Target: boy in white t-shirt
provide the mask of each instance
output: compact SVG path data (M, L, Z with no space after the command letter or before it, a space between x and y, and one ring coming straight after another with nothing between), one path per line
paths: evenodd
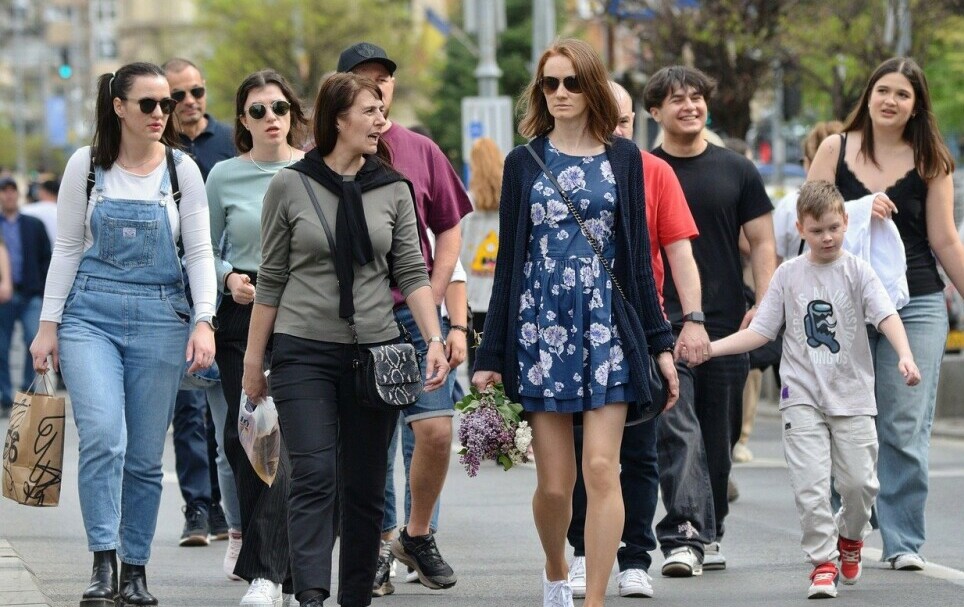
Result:
M782 382L780 405L784 430L785 455L802 529L802 547L814 568L810 576L809 598L828 598L837 596L837 579L842 575L844 584L854 584L861 574L860 553L864 538L870 531L871 507L879 490L876 469L878 447L875 425L874 370L865 324L871 324L884 334L899 355L898 367L908 385L915 385L921 380L901 321L884 287L868 263L841 249L848 220L841 194L834 185L821 180L803 185L797 204L797 228L811 251L782 264L773 276L767 292L749 328L710 344L712 357L743 353L761 346L776 337L782 325L786 323L780 372ZM843 503L835 516L830 501L831 477Z

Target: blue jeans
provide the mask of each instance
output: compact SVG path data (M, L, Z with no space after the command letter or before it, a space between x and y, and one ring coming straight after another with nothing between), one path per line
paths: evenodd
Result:
M200 390L179 390L176 397L173 421L173 439L175 455L175 468L184 504L197 507L207 514L211 502L212 492L206 431L206 416L207 404L205 393Z
M230 528L238 531L242 531L240 508L234 474L225 454L224 443L224 429L228 411L227 402L220 382L204 390L211 414L217 447L215 461L221 496L221 502L227 523Z
M10 377L10 351L15 322L19 320L23 329L24 355L23 378L19 390L26 390L34 380L33 364L29 349L39 327L39 322L42 304L42 296L26 296L15 292L11 300L0 305L0 402L5 407L9 407L13 400L15 391Z
M880 490L876 504L877 519L883 542L882 560L891 560L902 554L918 554L925 540L925 525L924 514L928 490L928 460L930 435L934 417L939 376L948 329L946 306L942 292L913 298L898 313L904 325L915 360L921 372L921 383L914 387L907 387L897 368L898 357L888 341L872 328L868 330L871 347L875 360L877 415L877 429L879 441L878 472Z
M175 397L184 369L184 354L188 338L187 305L182 293L171 294L167 287L79 277L67 302L58 334L62 372L69 392L80 444L78 468L79 495L90 551L117 550L122 562L139 566L148 563L162 488L162 459L167 429L172 421Z

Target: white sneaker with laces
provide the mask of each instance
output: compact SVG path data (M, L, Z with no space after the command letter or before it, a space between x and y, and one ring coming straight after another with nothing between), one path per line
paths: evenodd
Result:
M704 546L703 570L726 570L726 560L724 556L721 552L721 547L719 542L712 542Z
M662 575L668 577L690 577L702 575L703 571L703 566L698 554L692 547L685 546L673 549L664 561L661 571Z
M909 554L902 554L891 560L892 567L897 570L908 571L918 571L923 570L925 566L925 562L923 558L916 554Z
M544 607L573 607L573 593L568 579L556 581L549 581L544 571L543 577L544 593Z
M241 581L241 578L233 573L239 556L242 545L242 533L234 529L230 529L228 535L228 543L225 555L223 561L223 569L228 579L234 581Z
M624 597L629 597L652 598L654 594L651 578L647 572L641 569L628 569L619 573L617 577L619 596Z
M586 593L586 578L585 557L575 556L569 565L569 581L574 598L584 598Z
M263 578L256 578L251 583L248 590L240 602L241 607L282 607L282 590L281 583L277 584Z

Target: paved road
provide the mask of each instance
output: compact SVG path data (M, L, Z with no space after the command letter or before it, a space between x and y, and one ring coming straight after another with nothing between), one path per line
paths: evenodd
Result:
M541 604L540 550L530 516L530 499L535 477L532 467L505 472L493 465L485 466L476 479L467 478L454 455L444 496L439 546L459 574L459 583L449 591L432 591L418 585L399 583L396 594L373 602L380 607L497 607ZM741 495L733 507L724 548L730 567L724 572L708 572L700 578L681 580L658 576L660 556L653 566L658 604L668 607L804 605L809 569L800 550L798 525L780 450L778 424L774 416L763 415L750 445L756 456L755 462L734 468ZM964 534L960 502L964 494L964 441L935 440L932 455L932 492L928 507L928 534L931 539L924 550L931 563L923 573L893 572L873 560L879 556L879 535L872 536L865 551L866 570L857 587L841 587L841 603L864 606L964 606ZM86 549L76 490L76 431L69 422L65 480L61 506L49 509L31 509L0 499L0 538L6 538L35 573L44 592L55 607L76 606L88 576L90 559ZM169 448L165 462L166 480L152 563L148 570L150 586L164 606L237 606L245 586L226 580L219 567L225 546L222 541L205 548L177 548L182 521L180 499L173 473L173 450ZM629 606L642 600L615 598L615 583L610 584L610 605Z

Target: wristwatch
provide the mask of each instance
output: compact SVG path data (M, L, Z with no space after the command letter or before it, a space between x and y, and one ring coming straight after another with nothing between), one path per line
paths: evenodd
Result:
M694 311L687 314L682 317L683 322L691 322L699 324L705 324L706 320L705 314L701 311Z
M446 340L441 336L436 335L429 338L428 341L429 344L436 342L440 343L443 347L444 349L447 345Z

